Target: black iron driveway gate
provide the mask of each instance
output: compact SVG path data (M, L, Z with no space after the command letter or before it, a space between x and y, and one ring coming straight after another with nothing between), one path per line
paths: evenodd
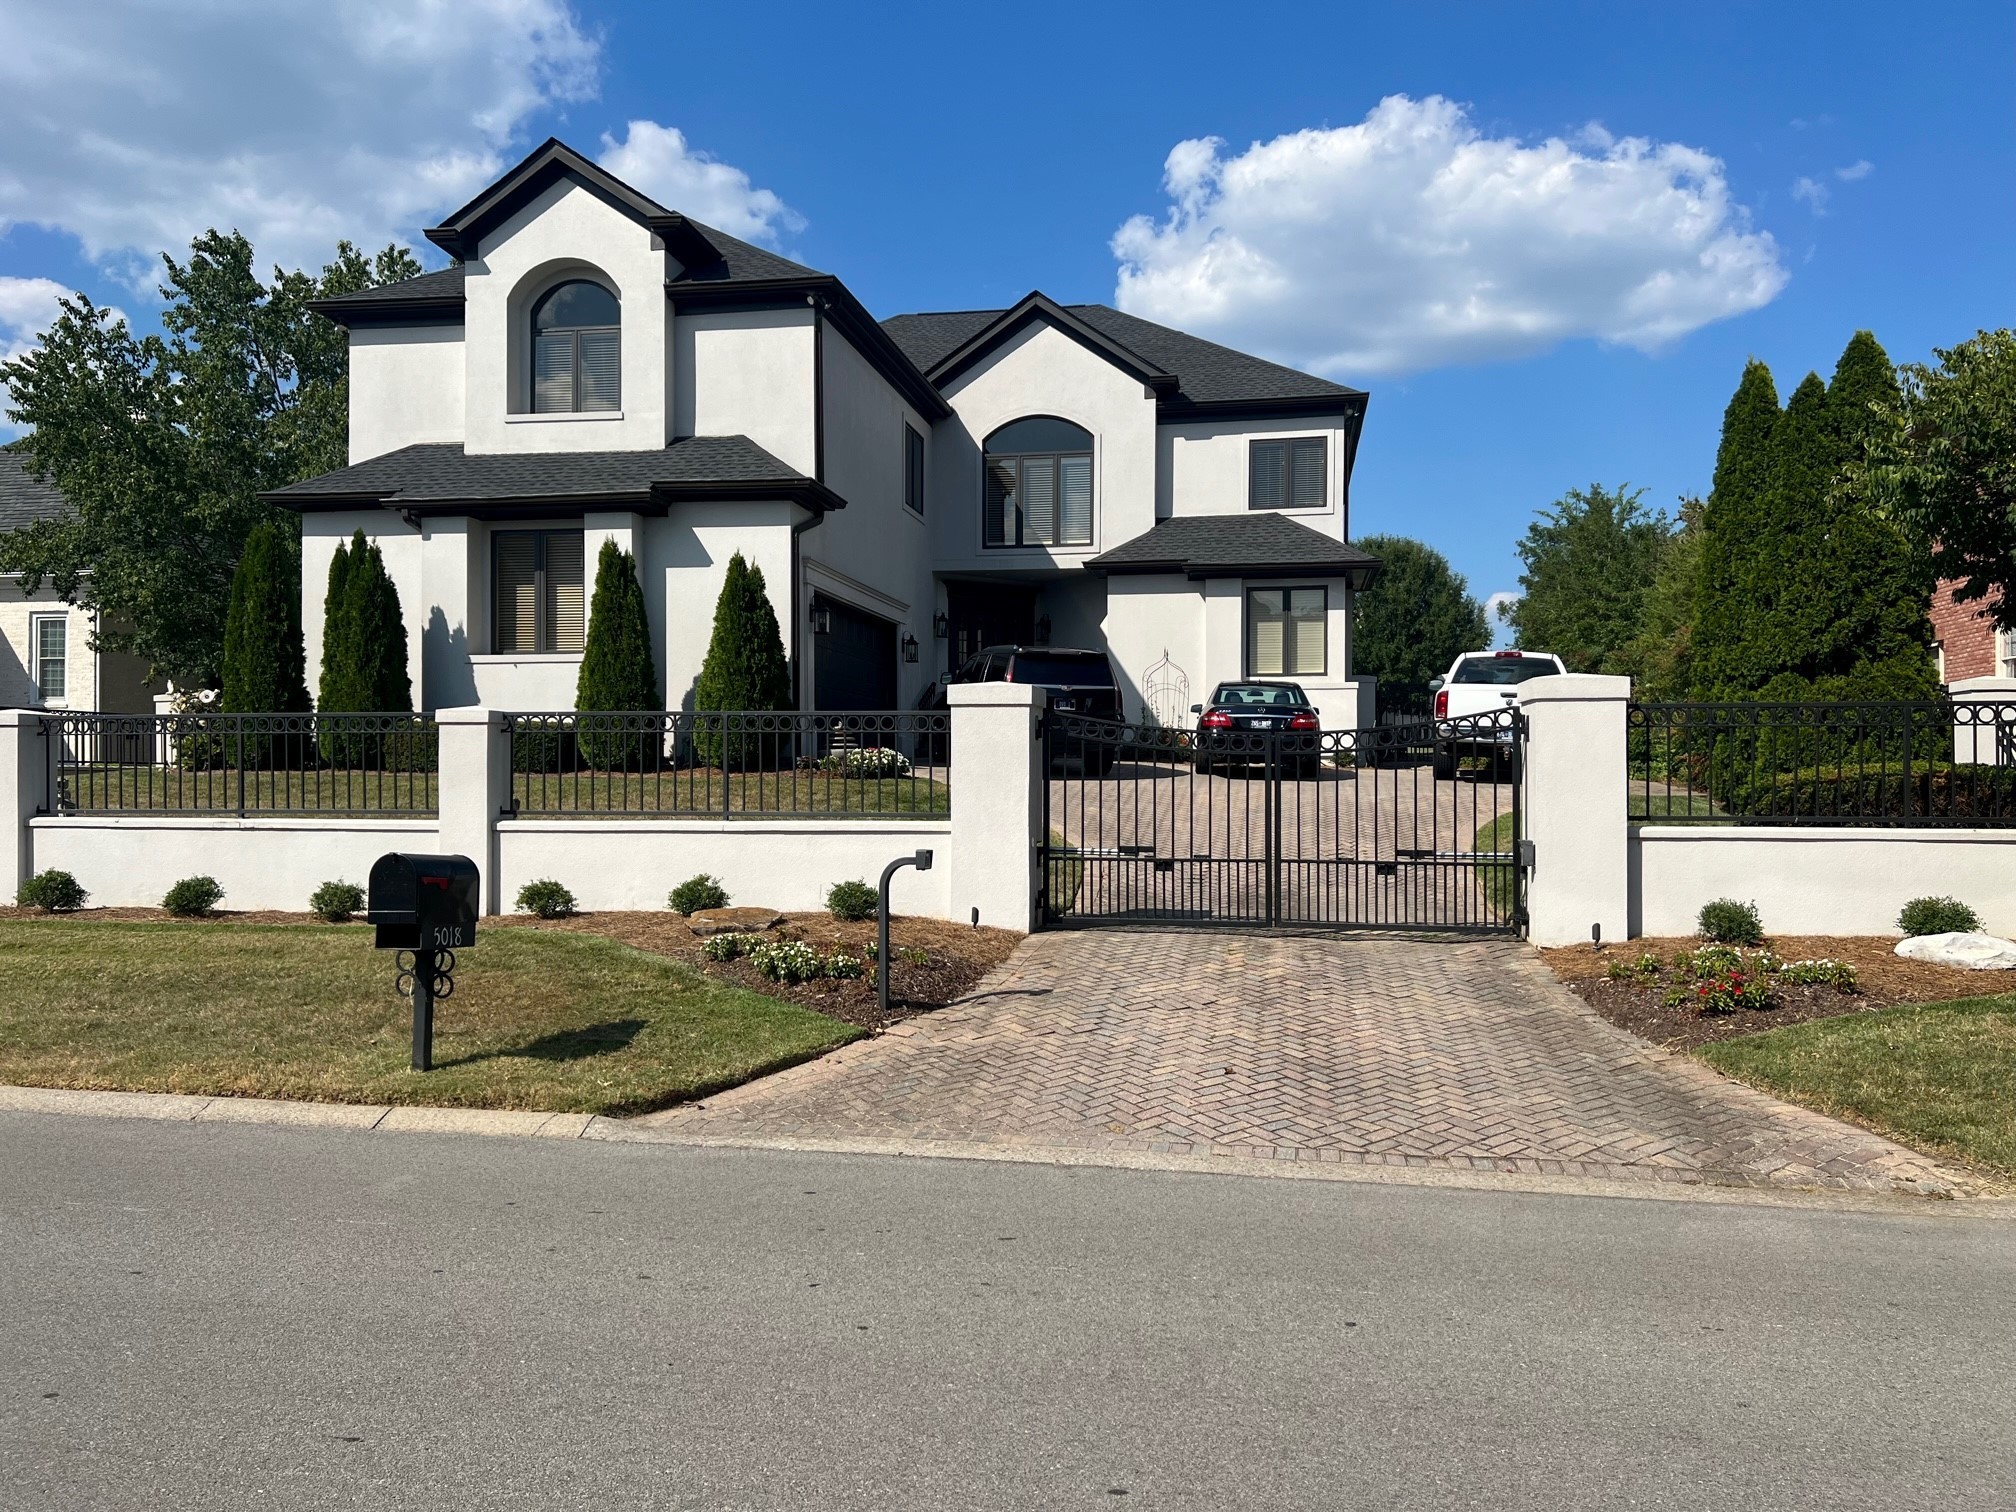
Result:
M1330 732L1210 732L1127 726L1054 712L1045 715L1041 736L1047 775L1037 913L1047 926L1156 922L1498 932L1523 930L1526 859L1520 802L1525 716L1510 708L1473 717Z

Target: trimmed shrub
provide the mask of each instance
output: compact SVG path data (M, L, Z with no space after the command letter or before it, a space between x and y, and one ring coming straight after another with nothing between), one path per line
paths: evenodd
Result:
M689 916L700 911L728 907L729 897L718 878L707 874L699 874L674 887L668 895L668 907L683 916Z
M335 923L348 922L352 917L365 909L366 899L364 891L355 884L340 880L323 882L311 895L309 902L311 912L326 922Z
M860 922L876 917L879 906L879 894L875 888L858 879L833 884L827 895L827 906L833 917L845 922Z
M180 917L205 917L211 914L224 896L224 890L214 878L205 874L183 879L174 884L163 898L162 907L173 915Z
M2016 814L2016 767L1914 759L1907 774L1899 756L1885 761L1853 762L1783 771L1744 772L1728 780L1723 798L1732 814L1748 817L1843 817L1892 818L1931 815L1998 819Z
M385 568L380 547L366 540L360 528L331 565L318 710L325 713L411 711L412 705L405 626L398 594ZM376 756L383 741L354 731L325 730L320 741L323 758L336 766L354 766Z
M778 623L760 567L751 567L738 552L731 557L717 603L710 643L694 693L694 749L700 764L742 769L768 759L788 760L791 754L779 740L728 735L724 721L706 719L706 713L724 711L782 711L791 707L791 683Z
M70 872L57 869L47 869L27 879L19 886L16 903L22 907L32 907L48 913L73 911L82 907L89 896Z
M661 706L645 602L633 556L606 538L600 551L575 704L582 713L648 711ZM579 747L585 764L593 769L639 771L656 768L663 756L659 729L624 729L620 720L579 720Z
M1904 906L1897 921L1905 936L1918 936L1953 932L1974 932L1980 930L1981 922L1974 909L1954 898L1927 896L1913 899Z
M1762 923L1755 904L1724 898L1707 903L1700 911L1698 928L1702 938L1722 944L1757 946L1764 938Z
M543 919L563 919L578 912L576 901L570 890L554 879L539 879L527 883L520 889L516 901L517 908Z

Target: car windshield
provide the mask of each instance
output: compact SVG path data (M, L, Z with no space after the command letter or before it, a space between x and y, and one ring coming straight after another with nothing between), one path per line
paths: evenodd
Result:
M1225 684L1218 687L1211 699L1213 706L1230 707L1307 707L1307 699L1299 688L1285 686L1258 684Z
M1114 678L1105 657L1093 655L1076 656L1052 653L1016 653L1009 680L1023 684L1084 687L1114 687Z
M1469 658L1459 663L1452 679L1452 683L1507 685L1517 684L1539 677L1558 674L1559 669L1552 660L1540 658L1494 656L1487 658Z

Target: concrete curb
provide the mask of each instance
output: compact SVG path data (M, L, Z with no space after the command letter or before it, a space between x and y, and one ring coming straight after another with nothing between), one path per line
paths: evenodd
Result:
M363 1133L382 1132L560 1139L720 1150L765 1150L887 1158L938 1159L1363 1184L1854 1212L1951 1216L2016 1222L2016 1200L1985 1195L1953 1199L1901 1192L1873 1193L1598 1178L1465 1169L1453 1166L1381 1166L1161 1154L1073 1147L842 1138L823 1139L697 1136L597 1115L416 1106L362 1105L190 1095L0 1086L0 1112L278 1127L337 1128Z

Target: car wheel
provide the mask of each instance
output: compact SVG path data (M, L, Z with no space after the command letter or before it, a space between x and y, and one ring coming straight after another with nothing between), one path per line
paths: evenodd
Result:
M1454 780L1457 771L1456 758L1453 752L1446 752L1438 750L1432 758L1433 777L1437 780Z

